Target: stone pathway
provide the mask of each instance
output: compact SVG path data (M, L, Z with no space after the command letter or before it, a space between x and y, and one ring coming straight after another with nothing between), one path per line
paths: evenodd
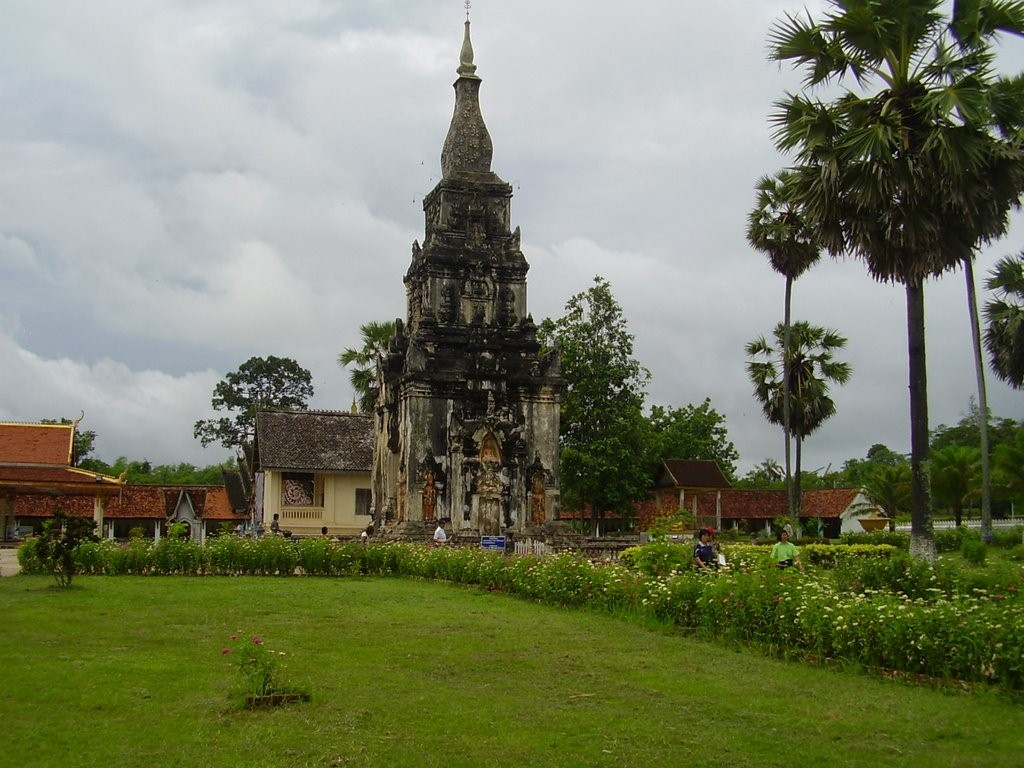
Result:
M0 577L11 576L20 573L20 567L17 560L17 549L13 547L5 547L0 547Z

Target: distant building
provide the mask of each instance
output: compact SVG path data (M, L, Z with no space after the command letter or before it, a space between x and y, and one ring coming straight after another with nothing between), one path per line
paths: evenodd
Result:
M51 510L60 504L67 508L73 503L81 507L80 515L92 517L101 531L106 507L111 498L119 495L123 487L123 480L73 466L74 435L77 424L52 424L5 422L0 424L0 534L6 539L16 538L35 529L37 522L25 509L33 501L48 504Z
M441 156L442 178L424 199L425 233L423 244L413 242L411 263L406 275L407 318L396 322L396 333L382 366L373 461L373 495L376 514L384 522L414 535L444 519L456 533L488 535L527 530L555 519L559 513L558 441L561 382L557 353L541 354L532 317L528 313L526 278L529 266L520 248L520 230L510 230L511 187L491 171L492 143L479 108L479 87L467 19L455 90L455 109Z
M103 538L125 540L136 534L159 541L167 536L169 526L176 523L183 524L185 537L202 544L210 537L220 534L226 527L233 530L248 521L247 510L233 508L224 486L124 485L116 496L105 499L102 521L97 528L97 534ZM92 514L93 500L80 494L55 497L37 495L20 495L14 501L14 514L23 533L41 531L43 521L51 517L59 507L67 515L88 517Z
M373 452L373 421L370 415L329 411L258 411L252 462L256 473L254 484L256 522L267 532L276 513L280 528L298 536L318 536L325 525L330 535L356 535L371 522L370 472Z

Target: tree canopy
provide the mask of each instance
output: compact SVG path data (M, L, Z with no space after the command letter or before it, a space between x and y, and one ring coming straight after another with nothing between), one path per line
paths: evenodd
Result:
M995 294L986 304L984 310L986 325L984 340L989 355L991 367L999 378L1017 389L1024 388L1024 252L1014 257L1005 257L997 262L986 281L986 288Z
M595 517L606 511L632 513L632 502L643 497L650 483L646 446L647 423L643 413L645 389L651 375L633 356L633 336L607 281L597 275L589 289L570 298L565 307L565 314L557 320L545 319L538 329L538 338L544 347L559 347L564 388L561 405L560 448L560 476L563 507L582 509L589 505Z
M745 349L748 356L747 371L754 388L754 394L769 422L783 425L796 440L796 467L792 484L793 491L790 497L793 518L799 518L801 505L801 457L803 441L835 413L835 405L830 395L829 384L843 384L849 379L852 370L849 364L836 360L834 354L845 346L847 340L836 331L800 321L787 325L780 322L774 330L774 345L762 336L748 343Z
M761 177L757 186L757 203L748 218L747 238L751 245L766 254L773 269L785 278L784 309L782 348L782 380L790 380L791 350L791 311L793 282L820 259L821 249L816 230L806 219L791 181L793 173L783 170L772 176ZM786 480L788 513L792 517L798 516L799 498L792 480L791 452L792 432L792 395L789 388L782 388L782 423L784 436L785 476Z
M727 478L734 478L739 455L733 443L729 440L724 416L712 408L710 399L705 399L699 406L688 405L681 408L653 406L649 418L651 432L649 449L655 464L652 473L659 471L662 461L671 459L694 460L714 460Z
M233 416L197 421L194 426L194 437L200 440L204 447L217 441L229 448L249 445L254 437L257 410L272 408L303 408L314 393L311 374L292 359L269 356L265 358L252 357L215 386L211 402L214 410L227 412Z

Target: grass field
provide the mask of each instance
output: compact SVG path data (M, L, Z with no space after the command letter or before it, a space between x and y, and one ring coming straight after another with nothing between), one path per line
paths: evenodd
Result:
M406 579L80 577L72 590L57 590L49 576L0 578L0 658L5 659L0 689L0 766L114 766L118 768L176 766L668 766L1020 766L1024 760L1024 707L988 691L957 693L901 684L845 670L772 660L601 615L546 607L474 589ZM234 632L262 635L271 650L283 651L287 680L308 685L313 701L266 711L244 711L230 695L236 671L221 651Z

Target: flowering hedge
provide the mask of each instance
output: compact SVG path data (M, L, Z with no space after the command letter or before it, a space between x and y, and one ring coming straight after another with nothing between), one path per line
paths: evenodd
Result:
M427 578L477 586L552 605L587 608L659 621L692 631L699 636L756 645L772 653L851 662L870 667L965 681L991 683L1012 690L1024 690L1024 620L1021 569L1015 565L981 570L949 565L937 567L912 559L895 548L822 546L828 557L805 546L807 560L830 565L830 569L813 566L805 573L770 568L764 547L730 546L725 549L731 567L718 573L696 573L690 568L688 547L654 544L623 556L623 564L595 564L576 554L512 557L476 548L434 548L412 543L361 544L316 540L290 541L277 536L254 541L221 536L204 547L182 541L83 544L78 553L82 573L323 575L328 576L367 574ZM30 541L18 551L24 571L35 572Z
M204 547L192 541L168 538L156 543L147 540L135 539L126 544L111 541L85 542L75 551L79 573L97 575L265 575L289 576L297 574L324 576L356 575L365 570L366 553L360 544L339 542L323 539L291 540L276 536L253 539L223 536L211 539ZM35 552L35 539L29 539L19 547L18 557L23 572L33 574L46 572Z

